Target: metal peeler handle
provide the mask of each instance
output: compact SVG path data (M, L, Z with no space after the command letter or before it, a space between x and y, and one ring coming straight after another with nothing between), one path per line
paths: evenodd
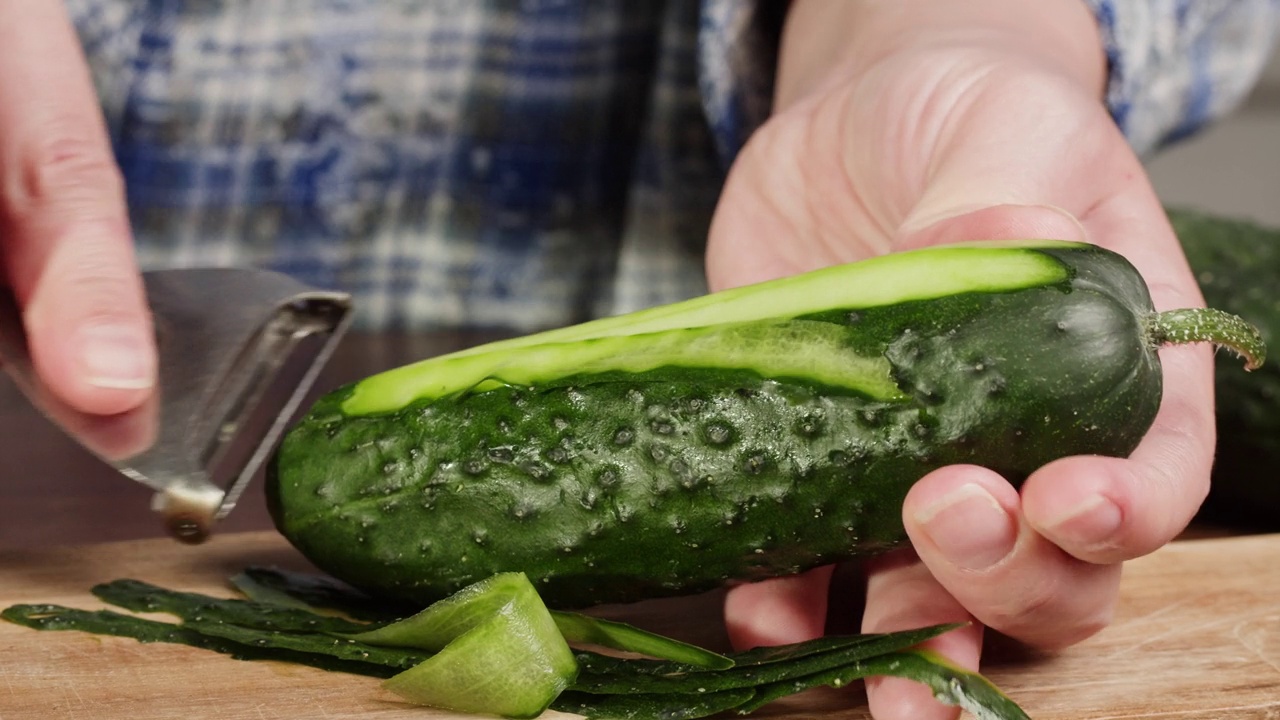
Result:
M315 289L285 275L262 270L234 268L194 268L152 271L143 274L155 326L159 358L159 381L151 401L136 410L109 417L87 415L74 410L49 392L34 371L20 312L11 294L0 291L0 362L31 402L77 441L128 477L154 489L153 508L162 515L169 533L192 544L207 539L216 521L226 516L267 458L350 323L353 307L349 294Z

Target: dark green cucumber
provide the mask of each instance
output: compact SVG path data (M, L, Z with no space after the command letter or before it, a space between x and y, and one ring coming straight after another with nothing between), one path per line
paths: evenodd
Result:
M1280 530L1280 484L1272 481L1268 470L1280 464L1280 367L1273 363L1243 378L1230 363L1220 362L1216 369L1216 395L1218 446L1211 489L1200 516L1204 520L1258 530ZM1177 208L1170 210L1170 218L1209 305L1242 317L1256 326L1268 344L1280 336L1280 228Z
M388 371L328 394L287 434L269 472L269 501L279 530L316 565L368 593L424 604L498 572L524 571L552 607L574 607L701 591L732 581L766 578L895 547L905 540L899 509L910 484L934 468L957 463L983 464L1017 482L1050 460L1074 454L1128 455L1148 429L1161 400L1161 370L1156 350L1162 342L1212 341L1232 345L1258 363L1263 350L1249 327L1221 313L1156 314L1141 276L1121 256L1089 245L1055 242L961 245L902 253L482 347Z

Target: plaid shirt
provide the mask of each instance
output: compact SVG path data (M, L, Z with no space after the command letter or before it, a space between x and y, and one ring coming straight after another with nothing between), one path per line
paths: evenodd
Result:
M142 266L256 265L357 294L360 325L371 328L499 327L526 332L681 299L705 292L702 258L705 236L726 169L745 139L767 117L783 3L740 0L269 0L66 0L86 51L124 177ZM1093 0L1111 59L1110 107L1136 146L1144 150L1189 132L1236 103L1255 79L1275 26L1278 0Z

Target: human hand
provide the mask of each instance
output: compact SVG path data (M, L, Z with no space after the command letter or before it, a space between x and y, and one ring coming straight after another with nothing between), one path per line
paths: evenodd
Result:
M1102 105L1105 65L1094 18L1080 0L939 2L935 0L829 3L801 0L793 4L784 41L775 115L747 144L730 174L711 229L707 259L711 289L722 289L908 248L968 239L1053 238L1091 241L1127 256L1147 280L1158 309L1197 306L1203 301L1144 170ZM1214 440L1211 350L1184 345L1161 350L1165 380L1164 402L1150 431L1131 458L1071 457L1046 465L1026 480L1020 493L1001 477L979 467L953 466L931 473L912 487L902 514L913 547L869 563L863 629L872 633L968 619L978 622L930 644L965 667L978 667L984 625L1040 648L1055 649L1080 641L1105 626L1117 600L1121 562L1156 550L1184 529L1206 494ZM724 607L730 636L738 646L791 642L823 634L830 567L802 575L733 588ZM922 685L879 678L868 683L870 709L879 720L929 720L955 717L959 712L936 703Z
M122 181L79 43L61 2L0 2L0 263L22 310L35 368L52 392L75 409L92 414L113 414L136 408L149 398L156 374L155 346L141 280L134 260Z

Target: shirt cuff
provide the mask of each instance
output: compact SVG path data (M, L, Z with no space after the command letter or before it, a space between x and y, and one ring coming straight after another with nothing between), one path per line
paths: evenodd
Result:
M1280 0L1086 0L1098 21L1106 53L1109 74L1106 101L1110 113L1136 151L1143 155L1188 136L1237 107L1255 84L1267 60L1280 23Z
M697 54L699 87L708 123L720 157L726 169L752 133L767 120L771 111L780 37L788 3L771 0L748 2L740 0L704 0L701 7Z

